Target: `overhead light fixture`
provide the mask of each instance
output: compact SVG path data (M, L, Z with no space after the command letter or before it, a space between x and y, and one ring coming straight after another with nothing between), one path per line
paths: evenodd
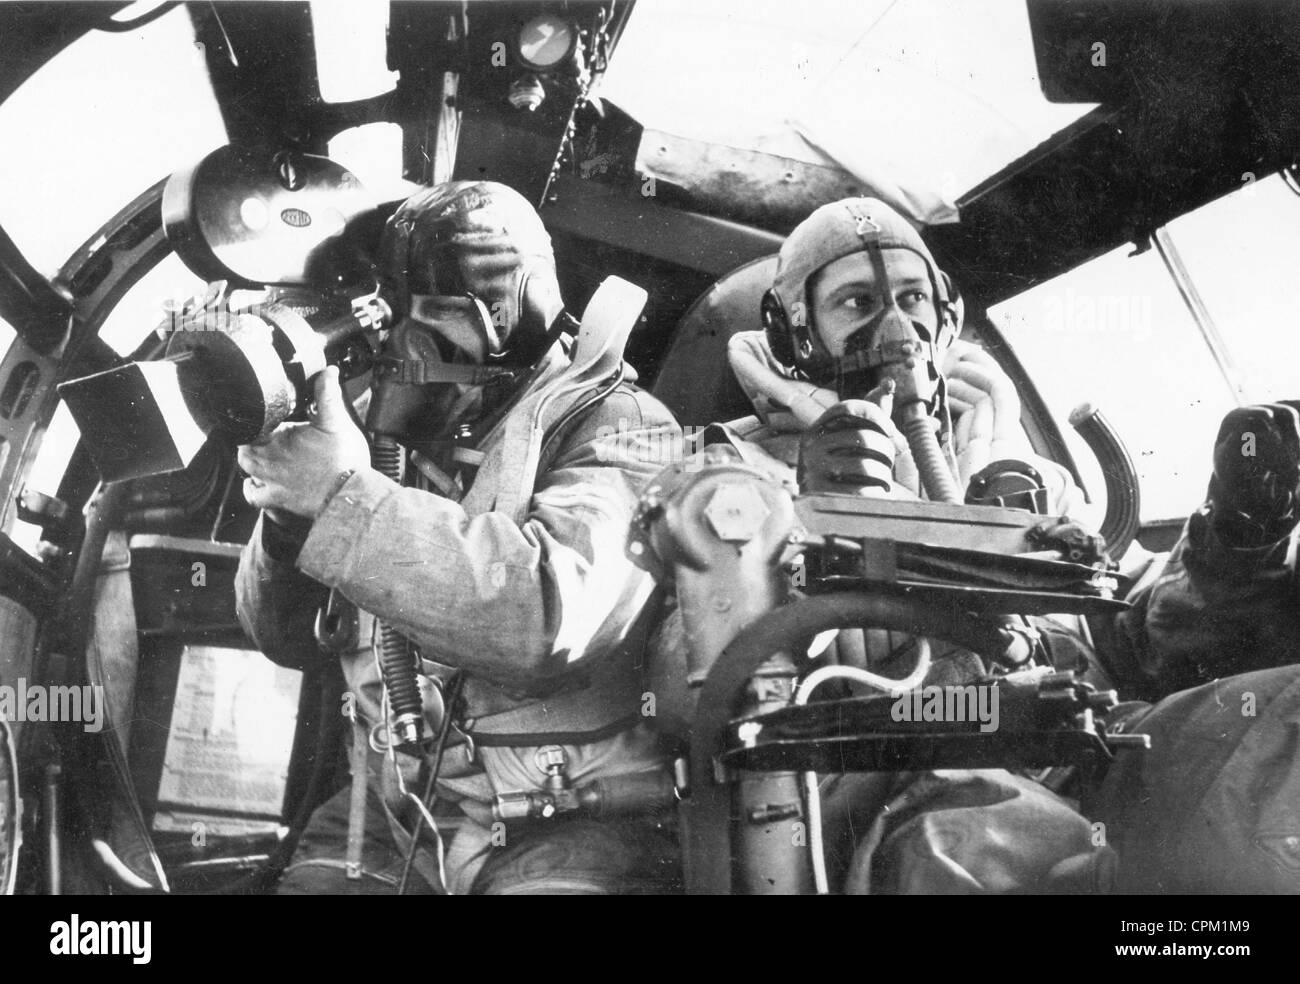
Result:
M513 107L531 112L536 110L546 98L545 90L539 78L535 74L529 73L522 76L511 84L508 99Z

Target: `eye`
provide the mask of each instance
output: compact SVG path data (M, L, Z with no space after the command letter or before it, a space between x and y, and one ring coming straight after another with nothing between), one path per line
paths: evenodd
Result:
M875 300L873 296L869 294L858 294L847 297L843 302L846 307L856 310L869 310L874 306Z
M926 292L919 289L905 291L899 298L900 302L906 307L915 307L929 302L929 298Z

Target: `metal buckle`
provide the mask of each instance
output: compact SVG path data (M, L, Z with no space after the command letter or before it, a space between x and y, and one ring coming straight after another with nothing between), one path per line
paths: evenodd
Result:
M336 654L341 654L355 647L358 638L359 624L357 609L350 601L336 590L332 589L325 604L318 610L314 626L314 634L319 646L323 651Z

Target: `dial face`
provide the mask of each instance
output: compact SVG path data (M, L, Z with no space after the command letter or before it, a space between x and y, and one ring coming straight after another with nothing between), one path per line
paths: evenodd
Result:
M533 68L549 69L563 61L571 51L575 38L572 24L555 15L543 15L530 20L521 31L519 40L520 58Z

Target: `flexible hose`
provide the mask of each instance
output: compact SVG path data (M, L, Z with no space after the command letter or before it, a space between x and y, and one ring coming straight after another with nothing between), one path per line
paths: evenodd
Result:
M906 403L901 409L901 429L906 439L924 489L931 501L957 503L962 501L954 479L948 468L936 436L933 422L919 401Z
M422 736L422 704L414 661L411 656L409 641L394 627L386 621L380 620L380 665L381 673L395 719L396 733L392 739L399 744L417 744ZM392 437L376 435L371 446L372 468L396 482L401 480L402 448Z
M401 447L393 438L384 436L376 436L371 445L371 462L374 469L394 481L401 482Z
M923 486L931 501L959 504L965 501L949 468L935 433L936 423L926 412L920 401L906 403L901 409L902 428ZM1006 631L1013 637L1022 637L1021 628L1023 621L1014 616L1002 616L1000 621ZM1020 647L1017 655L1026 659L1034 653L1032 645L1026 650ZM1013 650L1007 649L1005 653L1010 654Z

